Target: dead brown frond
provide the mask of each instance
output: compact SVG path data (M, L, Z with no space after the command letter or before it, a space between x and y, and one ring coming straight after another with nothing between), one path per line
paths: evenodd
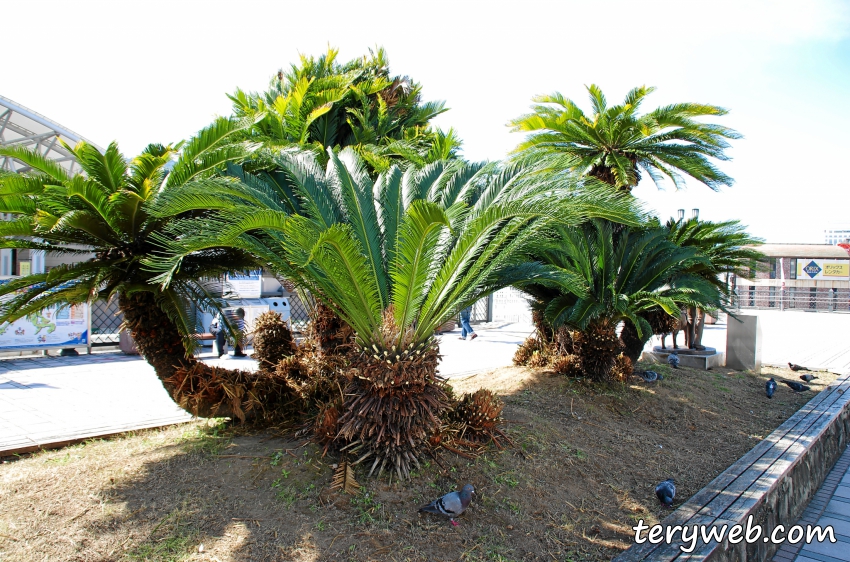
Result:
M341 461L334 473L332 479L331 490L341 490L348 494L356 494L361 487L354 477L353 465L347 461Z

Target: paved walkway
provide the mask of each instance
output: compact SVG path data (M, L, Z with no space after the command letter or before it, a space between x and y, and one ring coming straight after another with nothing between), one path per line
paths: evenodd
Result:
M192 417L173 403L147 363L136 356L126 356L116 351L75 357L37 357L0 360L0 452L33 450L41 446L188 421Z

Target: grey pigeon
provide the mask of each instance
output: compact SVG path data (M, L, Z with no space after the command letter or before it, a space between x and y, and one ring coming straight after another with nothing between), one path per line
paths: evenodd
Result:
M804 392L810 390L810 387L797 382L787 381L782 381L788 386L795 392Z
M800 379L808 383L812 381L813 380L818 379L818 377L813 375L806 374L804 375L800 375Z
M460 492L454 491L443 496L420 508L418 512L425 512L440 515L448 516L452 525L456 526L459 524L453 519L463 513L467 508L475 491L471 484L467 484L462 488Z
M663 378L661 375L654 371L642 371L638 373L641 378L646 382L654 382Z
M808 371L811 370L803 366L798 365L788 362L789 368L793 371Z
M775 382L774 378L770 378L765 385L766 396L771 399L777 387L777 383Z
M668 357L668 362L674 369L678 369L678 366L680 362L680 358L676 352L672 352Z
M656 495L661 503L667 507L672 507L673 502L676 493L676 489L674 479L670 478L658 484L655 490Z

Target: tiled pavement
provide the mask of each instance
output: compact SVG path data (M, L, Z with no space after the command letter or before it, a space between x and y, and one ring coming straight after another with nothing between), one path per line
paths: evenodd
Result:
M35 449L39 446L188 421L192 418L172 402L148 365L138 357L113 352L73 357L47 357L0 359L0 451Z
M848 447L836 463L797 523L804 527L817 525L823 527L832 526L837 543L826 541L807 544L802 542L792 545L785 542L773 557L773 562L833 562L850 561L850 472L850 449Z

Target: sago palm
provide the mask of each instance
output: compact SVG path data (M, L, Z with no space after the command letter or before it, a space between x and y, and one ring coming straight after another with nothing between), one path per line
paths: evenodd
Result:
M665 175L678 190L685 185L684 174L714 190L734 182L712 163L712 159L722 161L730 159L723 151L730 146L726 140L741 138L737 132L724 126L697 121L699 117L725 115L728 111L716 106L693 103L671 104L641 115L637 113L644 99L654 88L638 87L629 92L622 104L609 106L600 88L594 84L588 88L593 114L587 115L571 100L558 93L535 97L533 111L510 122L513 132L529 132L527 139L515 149L520 158L546 159L565 164L579 173L595 177L623 191L629 192L640 182L642 170L659 186Z
M421 96L422 86L406 76L393 76L390 72L388 59L383 49L345 63L337 62L338 51L330 48L327 53L317 58L301 55L300 63L275 74L267 91L259 94L238 90L230 96L236 117L264 116L251 131L251 139L275 150L294 145L312 150L322 163L326 163L326 148L353 147L366 161L374 172L387 170L393 161L410 160L425 163L455 154L462 143L452 130L446 133L430 126L430 120L447 110L443 102L423 102Z
M232 143L230 138L252 124L221 118L193 138L177 146L151 145L128 163L114 142L103 152L84 142L70 149L84 173L72 175L34 150L16 147L0 148L0 155L13 157L28 165L31 172L0 177L0 212L14 214L13 220L0 223L0 247L37 250L79 257L81 261L17 279L0 287L0 296L7 297L0 309L0 322L8 322L55 304L85 303L117 296L119 307L142 355L154 368L170 395L174 390L166 381L178 367L193 365L191 334L197 332L193 303L202 309L217 306L219 294L212 294L204 279L220 277L224 272L248 268L257 262L247 252L232 248L218 248L190 255L167 289L149 282L151 275L141 267L141 261L160 248L154 238L188 215L152 216L148 210L166 193L192 188L213 191L230 182L216 177L216 170L227 162L246 157L246 148ZM179 156L169 172L166 166L179 152ZM195 413L208 414L208 404Z
M730 289L724 278L727 274L741 275L759 268L758 260L764 256L755 248L764 241L750 235L738 221L711 222L692 219L675 221L670 219L665 226L667 238L681 247L695 248L705 259L691 264L687 269L687 273L699 276L714 286L720 294L720 308L725 310L731 299ZM687 329L692 348L700 347L706 312L706 308L693 304L688 308L689 325Z
M559 284L548 280L546 285L533 282L523 282L520 287L534 298L535 306L554 329L565 326L579 333L575 342L585 373L596 379L607 378L622 347L616 333L617 324L622 321L634 326L639 337L648 337L652 330L642 313L658 307L670 315L678 314L681 306L699 302L716 302L717 296L711 285L698 276L688 274L684 271L695 262L703 262L695 248L681 248L665 238L665 234L661 229L625 228L616 229L609 221L594 220L579 228L559 228L533 246L533 257L561 274Z
M629 203L613 194L584 193L569 186L526 184L519 169L443 162L421 169L401 170L395 166L371 181L363 160L350 150L329 151L326 170L307 155L297 155L282 168L299 206L297 215L285 209L263 210L244 205L235 192L227 201L206 200L221 209L220 217L203 227L207 235L192 235L199 227L188 229L185 236L169 245L174 255L172 261L150 262L163 270L160 278L165 284L180 271L182 260L198 251L223 245L252 250L267 260L268 267L297 279L355 330L356 353L352 361L337 438L359 454L358 463L372 457L372 471L390 466L400 476L406 475L437 428L446 401L437 373L438 355L433 331L457 310L512 282L550 275L535 264L518 264L523 248L554 218L574 225L588 216L602 216L628 222L635 219ZM197 192L195 202L181 196L172 202L184 210L202 204L203 195ZM254 185L252 189L272 197L262 186Z

